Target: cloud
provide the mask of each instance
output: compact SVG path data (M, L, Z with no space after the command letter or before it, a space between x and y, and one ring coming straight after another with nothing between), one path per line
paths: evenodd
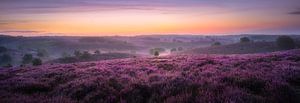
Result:
M300 15L300 7L299 9L288 13L288 14L295 15Z
M219 0L209 1L211 0L156 0L0 0L0 14L23 13L27 14L30 13L42 13L69 12L80 11L84 12L89 11L96 11L94 10L100 11L123 10L143 10L154 11L152 10L161 11L169 11L171 8L173 12L175 10L173 9L178 9L188 7L200 7L216 5L222 4L222 2L218 2Z
M27 30L8 30L6 31L0 31L2 33L43 33L43 31L39 31Z

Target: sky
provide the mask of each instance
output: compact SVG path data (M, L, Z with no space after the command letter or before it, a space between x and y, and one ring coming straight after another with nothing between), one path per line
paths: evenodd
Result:
M265 34L300 34L300 0L0 0L0 34L29 36L52 35L75 36L99 36L122 35L130 36L134 35L169 34L184 34L207 35L243 34L250 34L254 33Z

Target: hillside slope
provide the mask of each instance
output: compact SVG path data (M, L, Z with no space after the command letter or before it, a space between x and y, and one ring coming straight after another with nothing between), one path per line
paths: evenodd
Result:
M242 55L180 55L152 58L141 58L123 59L94 62L59 65L45 65L37 67L12 68L8 69L0 69L0 103L21 102L33 103L64 102L109 103L123 102L124 103L151 103L155 102L160 103L164 102L169 103L179 102L182 103L246 103L299 103L300 77L300 50L292 50L294 51L272 53L268 54Z
M209 47L203 48L199 48L189 51L185 52L187 53L196 54L243 54L260 53L264 53L278 51L280 50L277 46L275 42L253 42L249 43L239 43L226 45L216 46Z

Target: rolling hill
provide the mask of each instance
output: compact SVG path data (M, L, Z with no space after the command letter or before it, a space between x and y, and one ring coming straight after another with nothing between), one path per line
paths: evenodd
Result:
M196 54L245 54L262 53L266 53L271 52L280 51L280 50L277 46L275 42L252 42L248 43L238 43L225 45L215 46L200 48L194 49L183 53Z
M230 102L237 103L261 103L265 102L272 103L299 103L300 77L300 50L291 50L293 51L271 53L267 54L229 55L174 55L161 57L145 58L137 58L110 60L104 61L54 65L48 64L36 67L4 68L0 69L0 102L4 103L9 102L42 103L57 102L74 103L79 102L94 103L98 102L105 103L112 103L116 102L129 103L151 103L155 102L160 103L164 102L169 103L179 102L184 103L226 103Z

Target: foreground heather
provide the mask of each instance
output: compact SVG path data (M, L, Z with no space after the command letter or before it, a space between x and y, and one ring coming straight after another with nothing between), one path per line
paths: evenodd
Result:
M46 65L38 67L30 67L7 69L0 69L0 102L3 103L17 102L34 103L49 102L53 103L64 102L108 103L122 102L123 103L151 103L155 102L178 103L249 103L299 103L300 77L300 50L294 50L294 51L265 54L247 55L231 55L227 56L217 55L178 55L155 58L138 58L113 60L97 62L81 63L62 65Z

